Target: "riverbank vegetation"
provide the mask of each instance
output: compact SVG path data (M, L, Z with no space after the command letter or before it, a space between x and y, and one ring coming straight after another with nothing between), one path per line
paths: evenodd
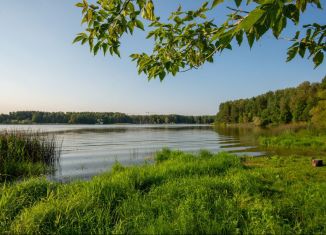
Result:
M205 116L187 116L171 114L172 115L129 115L122 113L107 112L103 113L97 112L50 112L28 111L20 111L16 112L11 112L8 114L0 114L0 124L49 124L53 123L58 124L127 124L210 124L214 122L215 117L207 115Z
M284 124L296 122L310 122L318 128L326 128L326 76L321 83L313 83L305 82L294 88L289 88L272 92L273 91L248 99L243 99L225 102L220 104L219 111L216 117L216 122L228 124L231 123L252 123L258 126L266 126L272 124Z
M52 170L60 154L60 149L57 141L54 136L45 133L26 131L4 131L0 133L0 181L9 180L36 175L44 174Z
M0 190L0 233L30 233L56 234L151 233L187 233L226 233L261 234L266 233L283 234L287 233L304 234L326 233L326 167L312 168L310 164L311 157L290 156L284 157L240 158L234 155L225 153L214 154L204 151L196 155L166 149L157 153L155 163L141 166L126 167L116 164L111 171L85 182L75 182L64 184L49 182L44 179L31 179L16 183L4 184Z
M259 141L260 145L269 148L296 149L300 149L314 151L326 151L326 134L318 134L310 133L307 131L302 131L298 132L289 132L285 133L275 136L263 136L259 137Z

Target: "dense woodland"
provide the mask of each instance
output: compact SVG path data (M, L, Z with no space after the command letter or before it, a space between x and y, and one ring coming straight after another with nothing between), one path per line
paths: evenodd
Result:
M278 124L294 122L308 122L312 121L319 125L324 125L326 121L322 119L326 114L326 76L321 83L314 83L304 82L297 87L280 90L274 92L270 91L262 95L247 99L242 99L221 103L217 114L216 121L220 123L253 123L260 126L265 126L269 124Z
M123 123L134 124L172 124L176 123L185 124L210 124L214 122L214 116L198 116L168 115L129 115L122 113L118 113L108 112L104 113L94 112L50 112L28 111L20 111L16 112L11 112L8 114L0 114L0 123L5 124L32 124L30 123L42 124L109 124Z

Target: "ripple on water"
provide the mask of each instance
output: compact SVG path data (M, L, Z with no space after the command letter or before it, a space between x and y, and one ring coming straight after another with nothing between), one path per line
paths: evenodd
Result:
M63 181L76 178L85 179L111 168L113 164L117 161L125 165L141 164L147 159L153 156L155 152L165 147L191 152L197 152L202 149L214 152L226 151L241 155L259 156L265 154L254 149L255 146L252 146L242 143L238 137L230 135L220 134L207 125L102 125L95 126L93 125L0 125L0 130L6 129L25 130L37 130L47 132L56 133L57 137L62 143L62 153L56 173L49 178Z

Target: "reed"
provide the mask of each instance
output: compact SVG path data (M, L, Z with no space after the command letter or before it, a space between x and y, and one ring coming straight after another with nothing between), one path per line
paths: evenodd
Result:
M35 131L21 131L16 130L14 131L4 131L0 132L0 181L15 179L21 177L43 174L53 170L60 156L60 145L54 135Z

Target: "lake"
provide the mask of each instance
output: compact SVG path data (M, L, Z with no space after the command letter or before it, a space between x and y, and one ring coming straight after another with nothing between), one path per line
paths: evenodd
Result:
M217 130L208 125L181 125L176 125L0 125L0 130L36 130L55 134L59 143L62 144L62 151L60 160L55 174L49 177L55 180L64 181L77 178L82 178L86 179L109 169L117 161L125 165L143 164L146 161L152 161L155 152L165 147L190 152L197 152L203 149L213 152L227 151L242 155L258 156L265 154L258 150L254 144L249 141L244 141L237 132L224 130Z

